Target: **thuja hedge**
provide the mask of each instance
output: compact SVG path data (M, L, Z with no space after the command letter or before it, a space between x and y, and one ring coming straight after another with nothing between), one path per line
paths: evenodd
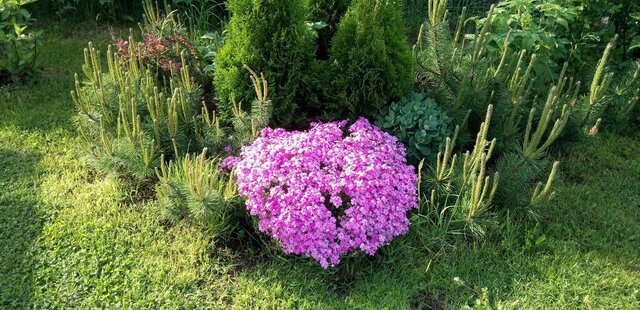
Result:
M230 0L228 6L232 17L226 31L226 42L216 59L215 85L221 104L222 118L229 114L234 101L247 101L252 95L242 66L246 64L265 75L270 84L275 111L273 125L289 126L304 120L304 116L332 118L348 116L352 118L362 115L374 116L383 105L408 93L413 82L413 62L405 33L401 2L393 0L360 0L352 1L343 17L337 22L336 17L342 14L346 6L346 2L336 2L325 11L318 12L317 3L310 7L306 1L244 0ZM331 19L326 27L335 27L335 35L328 39L325 29L318 29L317 24L310 25L305 22L311 16ZM328 48L329 56L318 52L318 48Z
M336 95L337 110L345 110L354 115L373 115L392 99L401 97L407 93L413 83L413 61L411 57L410 49L406 38L401 3L396 1L378 0L374 1L366 0L355 0L339 25L338 32L333 40L331 54L333 62L337 69L333 84Z

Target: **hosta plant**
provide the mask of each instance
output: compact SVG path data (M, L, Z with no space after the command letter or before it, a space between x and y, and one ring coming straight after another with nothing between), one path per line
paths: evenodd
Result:
M428 97L423 93L413 93L408 96L386 108L382 112L377 118L376 124L384 130L398 138L407 147L407 156L411 162L416 163L425 158L433 160L440 147L444 144L446 138L452 134L451 127L453 119L449 117L445 111L438 106L434 99Z
M417 207L417 176L412 166L406 164L404 147L395 138L372 125L365 119L360 119L350 126L344 122L314 123L308 131L301 132L278 129L264 129L254 143L243 148L234 170L237 175L238 193L246 198L247 210L258 219L259 229L279 243L286 254L302 254L317 260L324 269L339 264L342 255L359 251L374 255L379 248L408 230L409 224L407 213Z

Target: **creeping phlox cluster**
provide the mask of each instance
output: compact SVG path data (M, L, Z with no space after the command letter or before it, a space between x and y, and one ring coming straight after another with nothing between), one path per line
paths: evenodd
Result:
M413 167L406 164L405 149L395 138L372 125L365 119L360 119L346 129L346 122L316 123L306 132L289 132L282 129L264 129L253 144L243 148L239 160L229 159L228 163L235 166L239 193L247 198L247 207L251 214L259 219L259 228L279 242L286 254L303 254L317 260L324 269L339 264L341 255L360 249L370 255L374 255L377 249L408 230L409 222L407 212L417 207L417 177Z

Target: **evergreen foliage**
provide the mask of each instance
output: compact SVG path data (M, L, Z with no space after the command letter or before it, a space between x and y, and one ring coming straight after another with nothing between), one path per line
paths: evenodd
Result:
M488 49L488 33L492 20L494 7L491 8L479 32L469 36L464 34L463 22L465 18L461 16L453 34L449 32L446 16L446 0L431 0L428 7L429 22L424 23L414 49L414 56L417 61L419 82L426 93L435 97L440 102L451 102L450 108L457 124L469 132L486 132L492 139L487 156L495 159L485 168L501 175L501 185L494 189L496 205L512 207L530 207L538 206L551 197L550 190L539 189L534 198L526 199L522 192L528 188L534 191L534 186L547 165L544 155L563 133L578 102L580 83L566 77L567 65L563 69L557 82L550 87L545 101L540 101L532 92L534 78L532 71L536 63L537 55L527 55L526 51L510 52L508 43L504 43L497 54ZM472 205L471 210L487 211L485 207L478 207L473 199L466 202ZM467 149L466 141L462 140L458 147ZM465 179L464 174L469 164L464 164L461 179ZM489 185L477 183L477 187L482 188ZM479 148L477 138L473 150ZM509 42L509 32L505 41ZM455 169L450 173L456 175Z
M257 71L262 72L270 83L274 110L274 124L289 125L302 119L301 109L296 100L300 94L300 85L313 55L310 32L305 23L308 7L306 1L288 0L229 0L228 5L231 16L226 32L225 44L218 53L215 60L215 84L218 97L221 101L220 111L222 119L226 121L231 117L233 108L233 97L246 109L253 95L243 66L247 65Z
M366 115L370 116L391 100L400 98L408 93L413 81L413 63L406 39L401 4L398 0L355 0L341 21L333 41L331 52L331 58L337 73L334 77L333 84L335 99L333 110L339 113L347 112L351 115Z
M160 210L165 218L174 223L184 219L192 221L201 225L217 236L226 236L237 224L241 209L233 174L228 176L221 171L215 161L206 158L206 149L199 155L187 155L180 159L166 164L161 160L160 168L156 169L156 173L159 180L156 190Z
M189 66L185 65L177 72L173 71L167 87L156 80L156 75L143 65L143 60L132 52L125 58L108 49L108 71L103 72L100 54L91 44L85 51L85 64L83 68L87 80L82 82L76 75L76 90L71 93L79 111L76 121L80 133L90 154L89 161L97 170L108 172L115 172L141 181L153 175L154 169L162 164L164 160L177 160L186 154L198 152L204 147L221 154L229 145L238 150L242 144L249 143L259 130L267 126L271 118L272 106L268 96L267 81L249 69L257 96L250 114L237 105L234 109L230 127L223 126L217 114L202 103L202 92L192 80Z

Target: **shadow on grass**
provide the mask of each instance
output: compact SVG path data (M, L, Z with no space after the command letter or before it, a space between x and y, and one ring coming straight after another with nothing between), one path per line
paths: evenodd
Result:
M38 204L39 178L35 167L39 161L39 156L4 149L0 149L0 211L0 308L4 309L31 308L33 295L32 278L35 265L32 255L32 249L36 239L42 230L43 224L37 209Z

